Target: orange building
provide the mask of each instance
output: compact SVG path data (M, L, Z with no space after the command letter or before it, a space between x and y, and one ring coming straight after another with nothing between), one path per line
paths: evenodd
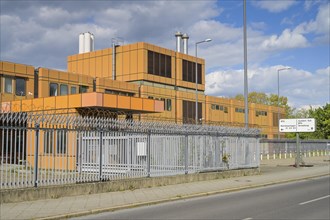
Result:
M213 124L229 126L244 126L244 102L233 99L205 96L205 60L180 52L171 50L147 43L139 42L126 45L115 45L111 48L87 52L81 49L80 54L68 56L67 65L67 71L61 71L2 61L0 63L0 91L1 111L44 111L56 113L92 114L102 111L113 112L114 117L124 117L135 120L146 120L169 121L180 123L195 123L196 113L196 93L198 97L198 124ZM263 137L272 138L277 137L278 125L277 111L279 107L249 103L249 126L260 128ZM284 109L280 109L282 115L284 115ZM198 75L196 79L196 62ZM196 92L196 80L198 87Z
M56 114L74 114L118 118L125 118L131 120L144 120L167 121L178 123L196 123L196 94L198 101L198 108L197 123L230 126L244 126L244 102L233 99L205 96L205 61L182 52L171 50L147 43L139 42L127 45L115 45L111 48L93 51L93 45L83 49L79 48L80 53L68 56L67 65L67 71L61 71L4 61L0 61L0 101L1 113L12 112L38 112ZM39 167L46 169L58 169L75 170L77 148L75 134L63 133L60 128L66 125L59 124L53 132L43 129L40 133L40 142ZM263 137L272 138L277 137L278 129L278 107L249 103L249 126L260 128ZM35 131L31 130L32 134L26 133L24 138L20 138L21 133L15 138L27 140L25 145L29 144L29 152L25 152L25 148L20 149L22 158L18 158L33 164L34 157ZM6 132L4 128L0 133L0 143L5 143ZM285 109L280 109L282 117ZM39 125L45 128L50 125Z

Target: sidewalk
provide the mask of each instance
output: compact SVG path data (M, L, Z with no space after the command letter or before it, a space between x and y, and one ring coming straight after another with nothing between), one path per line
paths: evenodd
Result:
M329 175L330 171L329 160L329 156L304 158L306 165L315 165L312 167L305 167L295 168L289 165L294 165L294 159L261 160L261 175L236 177L235 178L204 181L150 188L138 189L131 191L113 192L79 196L65 197L57 199L53 199L25 202L1 204L1 212L0 219L59 219L96 213L100 212L126 208L175 200L232 191L287 182L320 176Z

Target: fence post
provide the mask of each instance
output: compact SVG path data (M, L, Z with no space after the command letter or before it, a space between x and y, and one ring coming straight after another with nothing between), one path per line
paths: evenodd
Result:
M103 144L102 145L103 139L103 131L100 131L99 147L100 148L99 153L100 151L99 158L99 178L101 182L103 178L102 177L103 173L102 175L102 169L103 171L102 166L103 168L102 159L102 155L103 157L102 152L103 154L102 150Z
M151 148L150 144L151 146L151 133L152 132L148 131L147 142L147 177L150 177L150 171L151 157L150 153L151 151L150 146Z
M38 123L35 125L36 131L35 140L35 144L34 161L34 187L38 187L38 154L39 148L38 150L39 146L39 137L40 125Z
M185 174L188 174L188 135L185 135Z

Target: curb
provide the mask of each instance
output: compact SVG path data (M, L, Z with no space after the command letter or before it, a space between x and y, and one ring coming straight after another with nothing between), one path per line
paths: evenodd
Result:
M87 211L72 213L61 215L52 216L39 218L34 218L40 220L53 220L64 219L83 216L113 211L144 206L149 205L153 205L168 202L200 197L205 196L214 195L223 193L234 192L241 190L248 189L263 187L279 184L281 184L309 179L327 176L330 174L320 174L316 175L298 178L284 180L274 181L266 183L250 185L239 187L220 190L200 193L191 194L187 195L180 196L159 200L155 200L146 202L134 203L125 205L110 207L109 208L95 209Z

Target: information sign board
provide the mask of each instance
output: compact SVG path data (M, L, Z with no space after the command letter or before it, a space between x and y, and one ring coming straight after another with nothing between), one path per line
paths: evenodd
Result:
M306 118L304 119L297 119L297 132L314 132L315 130L315 119L313 118Z
M305 118L303 119L280 119L279 122L279 131L282 132L314 132L315 130L315 119L313 118Z

